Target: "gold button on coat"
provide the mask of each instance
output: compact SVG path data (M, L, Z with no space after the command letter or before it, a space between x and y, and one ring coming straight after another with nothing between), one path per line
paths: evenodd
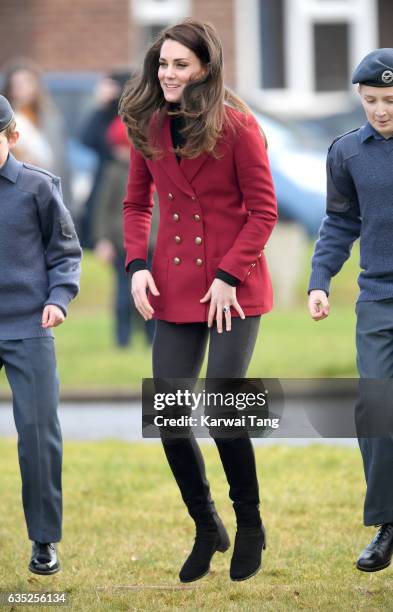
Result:
M200 245L202 242L202 238L198 236L195 239L195 244Z
M198 222L199 222L201 218L199 214L194 214L194 220Z
M170 191L168 194L168 198L171 200L174 200L174 196Z
M176 222L178 222L180 217L178 213L174 213L173 216L173 220Z
M202 266L203 264L203 260L199 258L197 258L195 262L197 266Z
M181 263L181 259L178 257L174 257L173 261L175 265L179 265Z
M174 239L177 244L180 244L182 241L181 237L177 235L173 237L175 238Z

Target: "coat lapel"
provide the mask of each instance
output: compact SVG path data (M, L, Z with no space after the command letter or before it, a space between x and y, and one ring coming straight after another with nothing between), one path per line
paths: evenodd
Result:
M191 159L182 158L179 165L175 154L173 151L173 147L170 129L170 117L166 115L163 121L162 127L160 131L159 146L164 151L164 155L156 161L179 188L191 197L194 193L191 183L195 176L207 159L208 155L204 153L195 158Z
M186 158L182 158L180 163L180 167L183 173L187 179L190 184L202 166L207 160L209 157L207 153L202 153L197 157L192 159Z

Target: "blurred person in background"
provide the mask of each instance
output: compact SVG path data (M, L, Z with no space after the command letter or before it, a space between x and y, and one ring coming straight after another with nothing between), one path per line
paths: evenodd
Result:
M116 342L119 347L125 347L130 344L134 330L136 309L130 303L130 283L124 267L125 257L125 251L123 245L123 211L122 204L126 192L130 159L130 144L125 126L118 116L110 124L106 133L107 142L110 148L112 159L106 160L103 165L93 221L93 234L96 255L104 262L112 265L115 275L114 313ZM155 327L154 320L149 320L144 325L146 336L151 345ZM157 226L155 217L150 236L149 261L154 243Z
M73 212L71 188L71 175L67 152L67 140L64 121L49 95L44 86L41 69L34 62L27 58L20 58L8 63L3 69L3 94L10 102L15 111L15 117L20 137L13 153L18 160L41 167L53 173L61 178L64 201L69 209Z
M80 141L87 147L93 150L97 157L97 164L90 193L84 206L80 222L79 233L82 246L89 248L94 248L93 228L99 190L103 184L102 180L104 167L106 162L114 159L112 151L107 139L107 130L112 121L117 117L119 101L123 88L130 76L130 70L115 70L103 78L98 84L95 93L95 100L94 107L85 120L80 131Z
M119 108L132 142L128 191L124 206L124 224L127 268L132 279L132 293L136 307L146 321L155 317L157 326L153 344L153 375L155 379L197 379L209 341L207 379L245 377L258 334L261 315L272 308L272 289L263 251L277 218L276 202L264 138L256 121L246 105L224 85L222 45L214 27L207 23L190 19L163 31L146 53L142 75L125 89ZM179 574L182 583L198 580L208 573L213 554L229 549L229 537L212 500L202 454L192 431L177 437L160 428L161 439L168 462L196 529L194 545ZM259 510L259 488L253 447L247 431L231 431L229 438L213 435L229 485L229 491L236 517L237 529L229 573L232 581L246 580L258 572L265 546L265 533ZM153 183L159 196L160 221L151 274L146 263L153 202Z

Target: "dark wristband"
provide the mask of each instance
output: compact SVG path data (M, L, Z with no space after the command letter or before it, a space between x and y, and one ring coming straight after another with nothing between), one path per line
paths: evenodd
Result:
M130 279L131 279L134 273L138 271L147 269L147 265L145 260L141 259L134 259L128 264L127 269L127 273Z
M237 278L223 270L219 269L217 269L215 277L219 279L234 287L239 285L242 282Z

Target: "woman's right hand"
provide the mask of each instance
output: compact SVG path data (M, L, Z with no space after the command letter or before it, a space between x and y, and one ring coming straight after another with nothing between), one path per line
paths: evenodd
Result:
M131 292L135 305L138 311L144 319L146 321L151 319L154 311L147 298L147 289L149 289L152 294L156 296L160 295L153 278L149 270L138 270L132 275Z

